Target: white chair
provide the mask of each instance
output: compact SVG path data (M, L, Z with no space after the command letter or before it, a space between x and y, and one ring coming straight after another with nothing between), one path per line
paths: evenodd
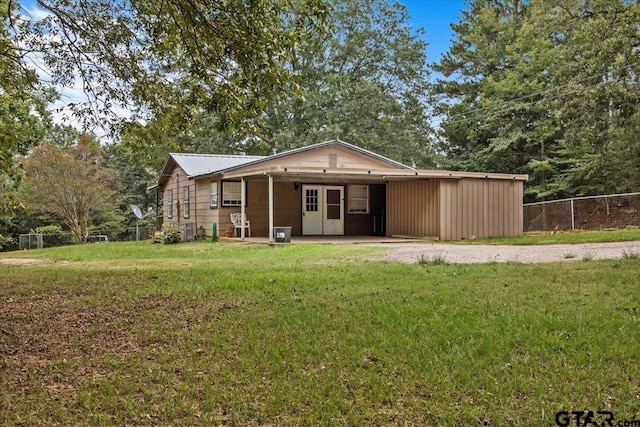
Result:
M244 228L248 230L248 237L251 237L251 232L250 221L246 219L246 215L244 216L240 213L231 213L230 216L231 221L234 227L234 236L237 237L238 235L237 230Z

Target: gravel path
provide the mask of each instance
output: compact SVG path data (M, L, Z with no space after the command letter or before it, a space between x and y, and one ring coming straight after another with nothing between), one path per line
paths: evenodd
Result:
M526 246L491 245L466 245L439 243L403 244L394 244L392 249L382 259L412 263L417 262L421 259L432 259L439 256L449 263L521 262L526 263L536 263L566 261L579 261L585 259L611 259L622 258L625 254L635 254L640 256L640 241L630 242L571 244L538 245Z

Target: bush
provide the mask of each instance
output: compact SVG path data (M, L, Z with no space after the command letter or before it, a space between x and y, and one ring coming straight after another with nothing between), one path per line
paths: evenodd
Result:
M171 244L180 243L181 239L181 231L180 226L173 224L166 224L162 226L162 231L154 233L152 239L152 243L159 244Z
M3 235L0 235L0 251L3 251L8 250L13 246L14 246L16 242L15 241L11 236L4 237Z

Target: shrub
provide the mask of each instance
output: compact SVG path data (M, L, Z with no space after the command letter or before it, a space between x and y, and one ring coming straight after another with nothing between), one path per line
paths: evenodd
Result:
M162 226L162 231L154 233L152 239L152 243L173 244L181 242L181 230L179 225L173 224L166 224Z
M6 236L0 235L0 251L10 250L9 249L16 243L14 239L10 236Z

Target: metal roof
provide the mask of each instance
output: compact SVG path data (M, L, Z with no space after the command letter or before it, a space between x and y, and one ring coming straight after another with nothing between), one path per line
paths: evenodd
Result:
M212 173L259 160L264 158L264 156L228 155L202 154L170 153L170 155L174 160L185 172L189 177Z

